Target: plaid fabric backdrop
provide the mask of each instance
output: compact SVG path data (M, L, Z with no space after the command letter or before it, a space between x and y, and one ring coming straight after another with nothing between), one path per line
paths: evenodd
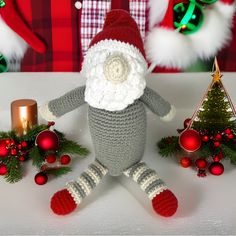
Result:
M21 8L22 5L24 6L20 9L26 17L29 24L33 31L42 39L46 42L47 50L45 54L40 54L29 48L22 62L22 71L80 71L82 58L86 51L91 40L97 32L101 30L103 25L105 15L111 8L111 0L82 0L82 9L76 9L75 4L76 0L52 0L48 1L42 0L24 0L24 4L21 4L21 0L15 0ZM145 16L148 0L130 0L130 12L137 22L140 28L143 38L145 33Z
M81 19L81 36L82 50L84 55L87 50L90 42L93 37L102 29L105 15L111 8L111 1L109 0L96 0L98 1L90 0L84 0L83 3L83 7ZM145 34L145 30L146 14L148 4L148 0L130 0L130 12L133 17L136 21L140 29L142 37L144 38Z

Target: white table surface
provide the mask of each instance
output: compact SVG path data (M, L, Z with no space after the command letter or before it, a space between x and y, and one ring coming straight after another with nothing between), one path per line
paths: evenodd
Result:
M156 149L156 143L161 137L169 135L177 135L176 128L181 128L184 119L190 116L198 103L211 80L209 73L201 73L197 74L160 74L156 76L151 76L148 80L148 84L177 107L177 114L174 120L169 123L162 122L154 115L148 111L148 133L146 150L143 158L148 165L155 169L177 196L179 201L179 209L174 217L166 219L155 214L148 199L134 183L124 177L114 178L107 176L104 180L73 214L65 217L56 216L50 211L49 204L51 195L64 187L65 182L76 178L93 161L94 155L88 130L86 117L87 105L64 116L57 121L56 128L64 132L70 138L89 148L92 152L86 159L76 159L73 168L73 172L60 178L52 179L44 186L39 186L34 183L34 176L36 172L29 161L26 165L25 177L21 181L15 184L6 183L4 179L0 178L0 235L7 235L17 234L22 235L36 235L105 234L133 234L137 235L150 234L156 235L171 234L236 234L236 168L224 161L225 173L218 177L210 175L206 178L196 178L196 172L190 169L184 169L177 165L174 159L160 157ZM39 106L47 100L54 98L75 87L85 83L78 73L7 73L0 75L0 130L10 130L10 101L21 98L29 98L37 100ZM236 103L236 74L225 73L223 81L235 105Z

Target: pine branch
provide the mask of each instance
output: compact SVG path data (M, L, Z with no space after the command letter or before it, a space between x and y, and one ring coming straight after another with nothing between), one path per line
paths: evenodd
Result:
M17 182L23 178L23 169L21 164L17 157L13 156L9 156L8 158L5 158L4 162L7 166L8 171L6 175L4 177L8 183L13 183Z
M68 173L72 171L73 170L69 167L59 167L57 168L50 168L45 170L44 173L49 174L50 176L50 174L55 176L58 177Z
M17 137L15 132L14 131L10 131L8 132L0 132L0 139L7 139L8 138L16 140L19 138Z
M33 167L34 166L35 166L39 168L43 165L42 164L44 161L40 152L37 146L34 147L30 150L29 155L32 160Z
M181 151L181 147L179 145L179 137L175 136L171 136L171 137L162 138L157 144L157 146L159 149L159 154L163 157L167 157L175 154Z
M81 156L85 156L89 154L89 150L85 148L73 141L64 139L65 140L61 141L60 147L58 152L58 156L62 155L64 153L73 154L77 154Z
M224 157L224 158L229 159L230 159L231 163L235 165L236 165L236 151L224 144L221 145L221 146Z

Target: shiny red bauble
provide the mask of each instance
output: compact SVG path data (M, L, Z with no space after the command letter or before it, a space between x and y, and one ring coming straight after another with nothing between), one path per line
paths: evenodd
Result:
M222 174L223 174L224 170L224 167L222 163L218 162L213 162L209 167L209 171L212 175L216 175L218 176Z
M52 131L48 130L46 130L41 132L37 135L36 140L35 142L38 147L44 151L55 150L57 150L59 147L59 139L56 133Z
M184 127L185 129L190 125L191 119L192 118L189 118L185 119L184 123Z
M194 152L198 150L201 146L202 143L200 134L195 130L191 129L187 129L189 130L185 130L180 134L179 139L179 143L182 149L189 152Z
M224 130L225 135L226 134L230 134L231 133L231 129L229 128L228 128Z
M215 140L217 141L221 141L222 139L222 135L220 134L216 134L214 137Z
M62 165L66 165L70 163L71 159L72 158L68 155L62 155L60 158L60 162Z
M22 148L26 148L28 145L26 141L22 141L21 144Z
M0 164L0 175L6 175L8 171L7 166L4 164Z
M215 146L217 148L221 146L219 145L221 145L219 141L215 141L217 142L214 142L213 146L214 144L214 148Z
M209 136L205 135L203 136L202 137L202 141L204 142L208 142L209 140Z
M35 183L39 185L43 185L47 183L48 179L47 175L45 173L41 172L37 174L36 174L34 179Z
M234 136L231 132L229 135L228 133L228 138L231 139L235 138L234 137Z
M56 155L52 154L48 155L45 159L47 163L51 163L50 164L55 162L56 160Z
M7 144L6 144L5 140L0 140L0 158L3 158L7 156L9 151L7 148Z
M205 159L201 158L200 158L195 161L195 165L200 169L205 169L207 165L207 161Z
M190 158L186 157L184 157L180 159L180 164L183 168L187 168L191 166L191 162Z

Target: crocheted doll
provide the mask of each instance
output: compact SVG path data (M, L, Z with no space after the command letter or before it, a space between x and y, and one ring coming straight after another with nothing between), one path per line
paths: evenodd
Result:
M107 174L114 176L124 175L134 180L148 196L152 203L154 210L161 215L167 217L172 215L176 212L178 205L177 199L154 170L150 169L145 163L141 161L144 151L146 135L146 116L145 105L152 111L164 120L170 120L174 110L171 105L151 89L146 87L145 76L147 69L143 44L137 25L128 12L121 10L112 10L107 14L103 30L94 37L91 43L83 64L82 72L87 78L86 85L75 89L61 97L46 103L40 110L43 117L47 120L53 120L78 107L85 103L88 103L88 114L89 126L95 150L95 161L80 176L76 181L68 183L64 189L54 194L51 200L51 207L54 213L61 215L67 214L73 211L81 202L101 181L103 177Z

